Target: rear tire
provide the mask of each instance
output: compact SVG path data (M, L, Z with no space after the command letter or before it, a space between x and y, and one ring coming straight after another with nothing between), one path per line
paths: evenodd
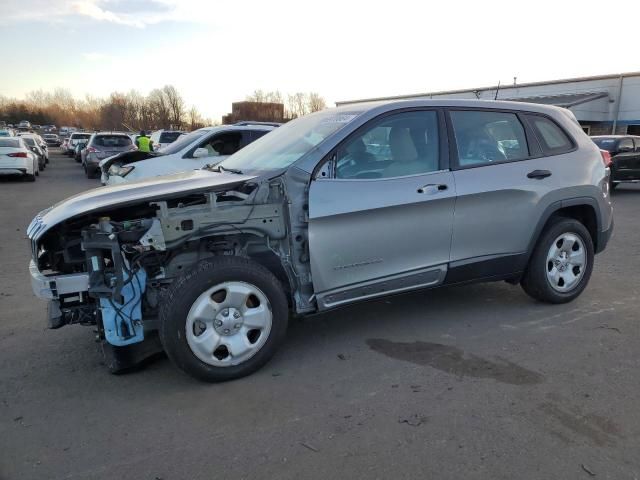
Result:
M87 178L92 179L94 179L98 177L96 169L90 169L85 166L85 171Z
M285 337L288 320L288 303L280 282L268 269L245 258L224 256L203 261L174 281L163 297L160 307L160 338L166 353L175 365L193 377L210 382L228 381L251 374L268 362L275 353Z
M36 175L34 174L26 174L24 178L26 182L35 182L36 180Z
M594 260L594 248L591 236L585 226L577 220L563 217L558 217L551 220L542 233L535 247L524 275L520 284L527 294L537 300L548 303L557 304L570 302L579 296L586 287L592 272Z

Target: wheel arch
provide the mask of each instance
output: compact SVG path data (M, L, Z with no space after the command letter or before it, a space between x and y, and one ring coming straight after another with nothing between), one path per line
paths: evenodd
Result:
M252 231L247 230L234 235L216 235L200 238L201 249L203 245L221 243L225 244L228 248L225 253L220 252L207 248L204 249L214 254L210 256L228 255L230 250L234 251L232 255L246 258L264 267L278 279L285 293L291 302L296 286L288 274L282 258L277 249L273 248L270 244L267 238Z
M572 218L582 223L587 229L590 235L596 252L598 251L599 232L601 231L601 218L596 200L590 197L579 197L555 202L547 207L538 222L529 244L527 251L527 264L542 233L550 222L559 217Z

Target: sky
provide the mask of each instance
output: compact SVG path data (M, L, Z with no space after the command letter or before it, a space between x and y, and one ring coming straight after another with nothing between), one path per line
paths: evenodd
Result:
M421 0L368 1L240 0L0 0L0 47L3 51L0 95L21 98L31 90L67 88L79 99L87 95L105 96L114 91L137 90L143 94L169 83L176 86L189 106L194 105L206 116L216 119L231 110L231 102L242 100L256 89L286 92L313 91L320 93L331 107L335 101L494 85L511 83L516 75L518 83L640 70L637 21L640 16L640 1L599 2L564 0L497 1Z

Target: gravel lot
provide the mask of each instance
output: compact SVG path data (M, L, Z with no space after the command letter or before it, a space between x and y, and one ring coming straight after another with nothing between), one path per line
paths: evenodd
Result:
M616 231L607 251L598 256L590 285L577 301L560 307L535 303L518 288L502 283L475 285L416 293L368 303L292 323L286 344L267 367L250 377L226 384L207 385L185 376L163 358L134 373L114 377L104 368L92 328L77 326L46 330L45 304L32 295L28 275L29 246L25 238L26 226L36 212L71 194L96 186L72 159L53 154L51 164L35 183L0 180L1 205L0 254L4 268L0 274L0 479L156 479L291 478L578 479L635 479L640 477L639 347L640 187L622 187L614 194Z

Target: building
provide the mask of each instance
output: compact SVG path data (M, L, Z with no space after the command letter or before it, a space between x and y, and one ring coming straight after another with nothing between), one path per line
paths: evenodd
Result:
M640 72L626 73L517 84L508 85L414 94L389 97L336 102L337 106L374 101L383 101L417 99L494 99L497 95L497 99L556 105L567 108L573 112L587 134L594 135L614 133L640 135Z
M242 101L232 103L232 112L222 117L222 124L231 124L242 121L284 122L284 105L280 103Z

